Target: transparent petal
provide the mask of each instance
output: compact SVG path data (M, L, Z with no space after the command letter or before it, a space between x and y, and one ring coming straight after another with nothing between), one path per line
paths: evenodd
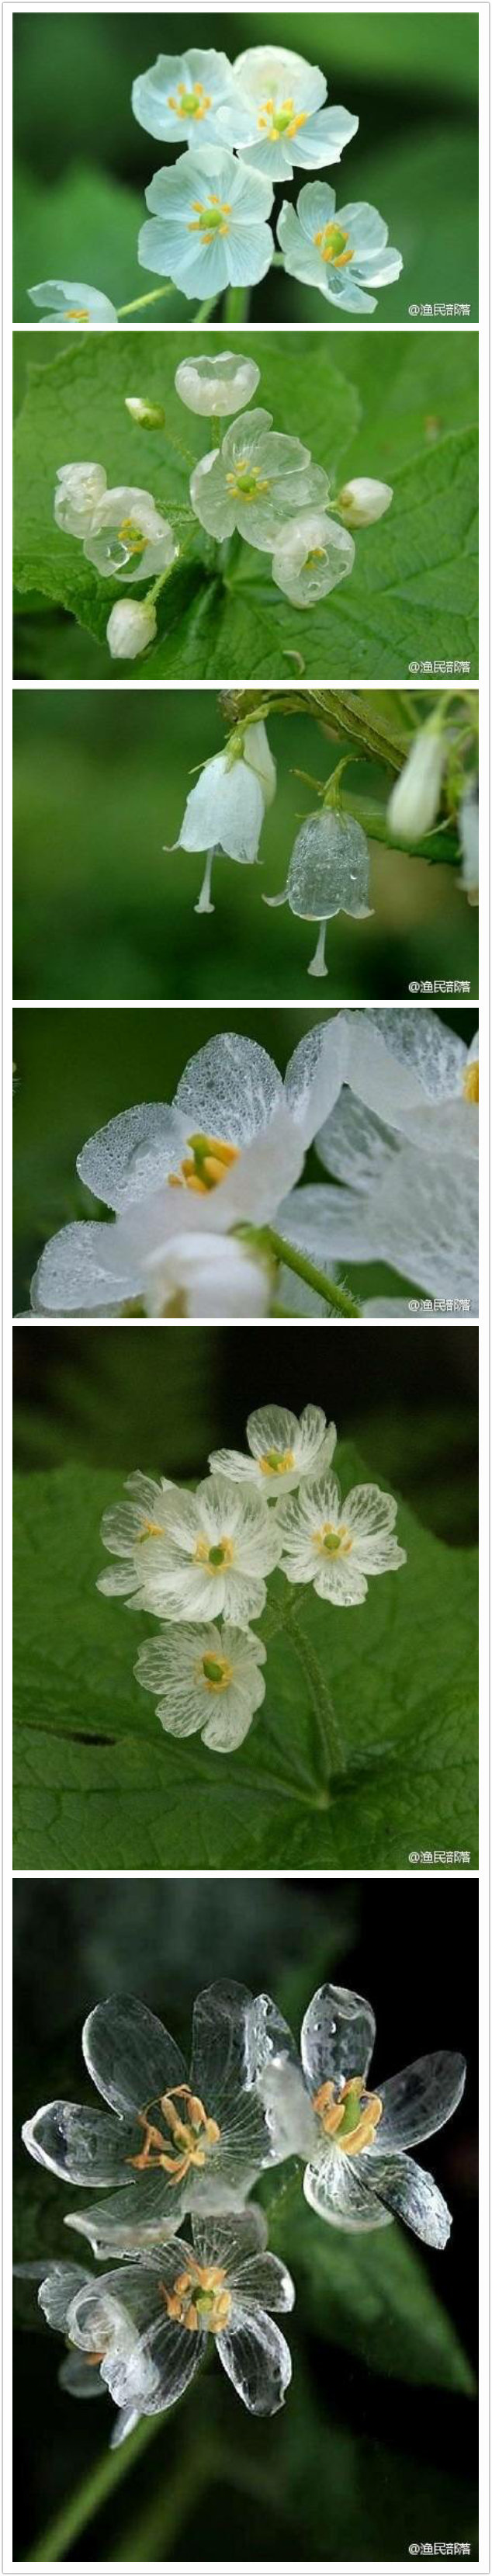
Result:
M240 1145L245 1144L267 1125L274 1109L282 1100L282 1080L272 1059L256 1042L230 1033L210 1040L189 1062L178 1086L173 1107L202 1132Z
M183 1141L182 1123L176 1117L174 1108L162 1103L142 1103L116 1117L89 1139L77 1159L79 1177L94 1194L116 1213L155 1190L180 1158Z
M254 2317L235 2300L231 2328L216 2337L217 2347L222 2363L238 2394L251 2413L260 2416L270 2416L282 2406L292 2373L291 2357L285 2339L278 2328L262 2312Z
M373 2189L392 2216L402 2219L422 2241L436 2250L442 2250L448 2241L452 2220L446 2203L432 2175L420 2168L411 2157L403 2154L384 2157L367 2150L364 2159L364 2169L369 2187Z
M127 2178L129 2167L122 2166L122 2188L100 2203L96 2202L66 2217L65 2224L89 2239L95 2256L102 2259L120 2254L124 2256L155 2246L166 2235L174 2236L188 2205L186 2186L171 2183L162 2171L136 2175L130 2184Z
M252 2000L249 1988L234 1981L218 1981L199 1993L194 2005L191 2080L192 2088L210 2109L213 2100L214 2116L220 2121L236 2103L237 2095L246 2084L247 2076L245 2041L245 2018Z
M67 2311L78 2290L85 2286L87 2275L82 2267L68 2262L59 2261L55 2263L44 2273L39 2290L39 2304L49 2326L61 2332L65 2332Z
M376 2026L372 2007L366 2000L351 1990L328 1984L317 1989L303 2020L301 2035L301 2056L306 2075L313 2090L318 2090L321 2084L332 2079L338 2087L356 2073L366 2079L373 2051Z
M106 2187L125 2175L125 2160L135 2151L136 2135L134 2121L116 2120L96 2110L61 2101L40 2108L33 2120L24 2124L22 2134L24 2142L34 2159L70 2183L83 2187L89 2184Z
M251 2306L278 2313L289 2313L295 2304L295 2288L291 2275L282 2261L268 2251L239 2263L234 2269L230 2268L229 2281L234 2284L235 2297L244 2308Z
M99 2370L93 2367L82 2352L72 2350L65 2356L58 2373L58 2381L60 2386L71 2395L84 2401L102 2397L105 2393Z
M48 1242L37 1266L31 1285L31 1300L35 1313L117 1313L121 1305L133 1300L141 1294L142 1278L138 1262L117 1264L112 1256L111 1229L102 1223L77 1221L66 1226Z
M142 2110L148 2103L159 2099L163 2092L186 2079L186 2067L181 2052L170 2035L151 2011L133 1996L115 1995L94 2008L85 2023L83 2034L83 2052L88 2069L99 2091L112 2109L120 2113Z
M383 2085L378 2085L378 2093L383 2102L383 2118L376 2133L372 2152L385 2155L388 2148L407 2148L421 2142L441 2128L453 2114L462 2097L466 2076L466 2061L460 2054L448 2051L436 2051L417 2060Z
M246 2264L262 2256L267 2242L267 2224L264 2212L258 2203L250 2203L246 2210L226 2222L220 2215L204 2217L194 2214L192 2221L193 2245L198 2261L207 2266L224 2268L235 2277L237 2267L244 2268Z
M308 2203L321 2219L347 2232L370 2232L391 2223L391 2212L385 2209L364 2179L367 2168L367 2156L353 2160L332 2149L326 2156L307 2165L304 2177L304 2193Z
M189 2385L205 2356L207 2336L200 2331L194 2333L166 2319L154 2324L126 2357L118 2354L108 2356L103 2363L101 2374L116 2404L124 2408L131 2406L146 2415L153 2415L173 2405Z

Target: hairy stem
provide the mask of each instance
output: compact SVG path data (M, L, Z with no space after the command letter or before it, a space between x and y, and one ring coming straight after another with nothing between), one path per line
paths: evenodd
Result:
M129 314L149 306L171 292L172 281L169 280L158 288L150 291L126 304L118 310L118 320L125 318Z
M352 1320L360 1320L360 1308L355 1299L315 1265L306 1254L287 1242L274 1229L266 1228L264 1239L268 1248L278 1262L287 1266L321 1297L325 1303L337 1313Z

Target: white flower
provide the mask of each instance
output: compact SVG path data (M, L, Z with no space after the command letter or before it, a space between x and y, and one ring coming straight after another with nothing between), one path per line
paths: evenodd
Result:
M34 2160L80 2191L87 2187L99 2190L103 2198L67 2217L66 2223L88 2238L97 2256L119 2252L129 2256L174 2234L184 2214L191 2210L203 2213L240 2209L261 2169L275 2159L264 2113L250 2073L246 2049L246 2016L254 2001L246 1987L224 1979L203 1990L194 2004L190 2071L171 2034L137 1997L119 1993L96 2005L83 2026L82 2043L85 2064L105 2107L59 2100L42 2106L22 2128L23 2141Z
M300 190L296 208L284 200L278 217L277 236L284 258L287 273L313 288L344 311L370 313L376 309L376 298L366 289L392 283L399 277L403 263L400 253L388 245L388 227L374 208L366 204L349 204L337 210L334 190L325 182L313 182Z
M117 1216L116 1224L77 1222L64 1228L44 1250L32 1286L33 1309L40 1313L115 1313L148 1293L150 1268L155 1273L176 1236L194 1234L206 1252L206 1236L227 1235L247 1221L259 1228L273 1221L302 1171L305 1151L337 1097L350 1041L342 1014L295 1050L284 1084L270 1056L254 1042L231 1033L211 1041L192 1058L185 1069L172 1104L142 1104L109 1122L85 1147L76 1164L81 1178Z
M137 2342L137 2330L131 2323L129 2312L116 2298L118 2275L113 2276L112 2295L101 2298L100 2285L95 2276L82 2266L54 2259L47 2270L46 2262L14 2266L14 2275L39 2281L38 2302L49 2328L65 2336L66 2354L58 2373L59 2385L72 2396L85 2401L106 2396L107 2390L100 2366L108 2353L117 2350L128 2355ZM110 2443L110 2448L119 2447L139 2422L139 2409L134 2406L121 2410ZM76 2324L74 2340L71 2333L72 2304L85 2292L90 2293L90 2316L82 2344Z
M210 1469L235 1482L245 1482L256 1488L265 1498L282 1496L296 1487L305 1479L330 1467L336 1444L336 1428L333 1422L327 1426L325 1414L319 1406L312 1404L305 1407L299 1418L287 1408L274 1405L259 1408L248 1417L246 1433L250 1455L236 1451L220 1450L210 1455Z
M192 2219L192 2241L175 2238L79 2291L68 2313L70 2336L84 2347L95 2348L99 2318L106 2328L101 2378L127 2419L130 2406L140 2415L153 2416L168 2409L184 2394L206 2357L208 2336L213 2336L216 2352L238 2396L253 2415L270 2418L283 2404L291 2376L290 2348L268 2311L289 2312L296 2297L291 2276L277 2257L266 2252L267 2228L261 2209L255 2205L232 2221L225 2216ZM122 2334L121 2319L126 2320L126 2334Z
M178 366L175 376L175 386L182 403L193 412L201 415L218 417L238 413L250 400L255 393L260 380L260 370L255 361L226 351L215 357L208 355L184 359Z
M179 553L179 547L169 522L159 511L151 494L137 487L123 486L106 490L94 507L90 529L84 539L84 551L88 559L104 577L140 582L170 568Z
M321 69L309 65L302 57L281 46L271 45L246 49L235 61L233 92L220 111L217 130L240 150L255 169L266 171L273 180L290 178L296 164L308 169L338 163L343 149L357 131L359 120L342 107L326 108L327 84Z
M279 2155L299 2154L305 2161L304 2193L317 2216L348 2232L363 2232L388 2225L395 2217L403 2220L423 2242L440 2251L448 2240L451 2222L449 2210L431 2174L417 2165L407 2150L441 2129L461 2102L467 2063L458 2052L436 2051L422 2057L373 2092L367 2086L375 2038L375 2018L370 2003L349 1989L325 1984L316 1991L302 2024L300 2059L287 2023L266 1994L256 1998L248 2018L248 2055Z
M134 1669L137 1681L157 1698L157 1714L165 1731L180 1739L201 1732L204 1742L215 1751L229 1753L240 1747L265 1696L265 1682L258 1667L266 1661L266 1647L253 1633L225 1622L221 1630L215 1625L172 1628L141 1646Z
M449 751L448 736L438 717L421 728L415 736L400 774L392 788L387 807L387 821L393 836L404 841L414 841L431 830L439 811L442 783Z
M161 54L147 72L137 77L132 88L132 108L138 122L153 137L180 146L215 141L218 109L228 100L233 84L232 69L225 55L212 49L204 50L192 48L180 57Z
M249 545L270 553L277 546L286 523L311 503L324 503L329 497L329 482L324 470L313 464L309 451L298 439L272 431L272 414L259 408L231 423L220 447L201 458L190 478L190 495L194 512L209 534L222 540L231 536L236 528ZM350 548L352 541L340 532L341 541Z
M462 854L462 867L458 882L467 895L469 904L477 906L479 899L479 820L478 787L469 782L460 801L458 824Z
M338 1015L339 1046L347 1048L341 1063L343 1090L316 1136L316 1151L338 1187L296 1189L281 1211L283 1231L318 1263L384 1260L431 1296L466 1296L475 1309L478 1291L478 1039L467 1049L461 1037L429 1011L375 1009ZM323 1080L323 1043L315 1031L303 1042L306 1086ZM298 1082L302 1065L298 1049Z
M112 658L129 661L139 657L150 643L154 641L157 631L157 619L155 606L150 601L122 600L115 603L110 613L106 631L106 636Z
M319 977L327 973L324 952L324 928L326 921L342 910L355 919L372 918L372 910L367 903L370 856L366 835L355 819L349 815L326 807L306 818L296 838L290 859L286 887L281 895L263 898L273 909L287 902L292 912L300 918L321 921L322 933L308 972Z
M265 726L261 720L231 735L225 750L206 763L195 786L190 790L177 842L172 847L181 847L188 851L205 850L210 854L200 897L195 909L200 912L215 910L210 898L212 855L217 850L241 864L252 864L258 859L259 843L266 805L272 801L276 785L276 766L270 752Z
M154 404L141 397L125 397L125 406L134 425L146 430L153 430L165 426L166 416L164 408L160 405Z
M242 1630L260 1617L266 1603L266 1577L279 1561L283 1538L265 1501L255 1491L241 1491L220 1475L210 1475L192 1495L176 1487L166 1492L166 1523L162 1538L149 1540L143 1552L139 1595L133 1594L133 1606L146 1609L163 1621L200 1623L223 1617Z
M397 1514L397 1501L374 1485L355 1486L343 1501L337 1476L323 1473L313 1482L304 1483L295 1499L277 1504L276 1522L282 1534L282 1570L291 1584L312 1584L318 1596L339 1606L359 1606L366 1597L369 1577L381 1576L404 1565L407 1555L392 1536Z
M351 573L355 559L355 549L352 536L323 510L311 511L302 508L288 522L278 538L272 561L272 579L295 606L305 609L326 595L345 577Z
M57 526L65 533L74 535L82 540L90 530L95 510L105 494L107 480L104 468L97 463L89 462L73 462L57 469L57 481L54 498L54 515Z
M51 279L28 289L29 296L33 303L53 315L52 320L43 322L43 328L55 328L72 324L81 327L107 327L118 323L117 311L110 299L93 287L83 284Z
M351 527L360 527L375 523L390 507L393 497L393 488L384 482L366 477L356 477L349 481L338 494L336 505L346 523Z
M206 299L230 285L253 285L267 274L274 252L273 235L267 220L272 208L273 192L270 182L236 161L232 152L211 144L182 154L177 163L156 173L145 193L152 220L144 224L139 236L138 257L141 266L171 280L188 299Z
M105 1595L129 1598L140 1590L142 1561L141 1550L153 1539L161 1537L165 1531L165 1494L173 1490L172 1481L163 1477L158 1482L137 1471L126 1480L125 1490L133 1499L110 1507L103 1514L101 1525L101 1538L108 1552L123 1561L99 1575L98 1587Z

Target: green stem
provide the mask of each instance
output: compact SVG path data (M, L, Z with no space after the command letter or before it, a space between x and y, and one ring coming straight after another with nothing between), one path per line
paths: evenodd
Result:
M143 295L119 308L117 318L120 320L130 314L152 304L171 292L172 281L167 281L164 285Z
M194 318L195 323L207 320L216 308L218 298L216 295L211 298L202 302L197 308Z
M308 1683L321 1751L325 1783L329 1782L334 1771L345 1769L347 1760L345 1749L332 1699L325 1680L324 1672L317 1655L299 1622L296 1608L287 1613L286 1624Z
M226 293L224 301L223 314L224 321L231 322L242 322L247 318L249 303L249 294L246 289L234 288L229 288Z
M117 2486L128 2473L161 2426L159 2415L142 2419L124 2445L114 2451L109 2450L70 2495L46 2528L39 2541L28 2555L28 2563L55 2562L66 2558L68 2551L89 2522L97 2515Z
M337 1313L352 1320L360 1320L360 1309L356 1301L347 1291L343 1290L312 1262L307 1255L288 1243L274 1229L266 1228L264 1239L268 1248L278 1262L286 1265L323 1299Z

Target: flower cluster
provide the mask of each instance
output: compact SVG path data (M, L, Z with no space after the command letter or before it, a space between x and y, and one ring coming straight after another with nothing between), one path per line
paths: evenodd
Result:
M396 1500L372 1484L355 1488L342 1500L340 1483L331 1470L337 1432L320 1407L310 1404L299 1419L289 1410L275 1405L257 1409L247 1420L247 1453L223 1450L210 1455L208 1476L192 1494L165 1479L158 1485L137 1473L129 1479L130 1501L105 1512L102 1524L103 1543L118 1563L98 1578L99 1590L159 1619L161 1634L140 1646L135 1668L136 1679L156 1698L158 1716L165 1731L180 1739L200 1732L208 1748L228 1755L241 1745L265 1696L265 1645L252 1631L266 1607L266 1578L278 1567L291 1586L312 1584L319 1598L338 1607L357 1606L367 1598L368 1579L397 1569L407 1561L393 1534L397 1510Z
M311 1313L318 1283L303 1279L303 1255L318 1265L320 1295L332 1303L328 1272L340 1261L383 1261L429 1296L477 1299L478 1039L470 1047L433 1011L405 1008L338 1011L309 1031L295 1049L283 1079L265 1048L233 1031L212 1039L189 1060L171 1103L144 1103L124 1111L89 1140L76 1160L79 1176L114 1219L71 1222L50 1240L42 1254L31 1287L32 1306L37 1314L118 1314L136 1306L152 1317L218 1318L267 1314L289 1306L294 1272L302 1312ZM306 1154L313 1143L328 1180L300 1185Z
M180 151L177 161L158 170L145 191L149 217L138 236L139 265L175 285L186 298L216 302L226 289L246 289L265 278L274 257L290 276L314 289L343 312L368 315L376 311L374 289L395 282L402 269L402 255L388 244L388 227L375 208L363 202L337 206L333 188L318 178L301 186L296 208L283 198L277 220L277 249L271 223L275 184L290 184L296 168L305 176L340 163L341 153L357 132L359 119L341 106L327 107L327 83L321 70L281 44L246 49L232 66L222 52L192 48L180 57L163 55L133 83L132 106L138 122L154 139ZM117 310L98 289L61 280L48 280L29 289L32 302L52 313L54 324L101 326L119 321Z
M261 378L257 363L225 351L213 358L203 354L178 364L174 387L185 408L216 421L234 412L222 441L199 459L190 476L189 493L191 512L206 534L220 544L237 534L255 550L270 557L273 582L297 608L306 609L332 591L354 568L355 550L351 528L370 524L390 508L393 488L368 478L357 478L336 495L323 468L314 463L307 447L297 438L274 431L272 414L262 408L244 409ZM107 637L113 657L134 659L156 635L155 598L180 550L168 519L162 516L151 494L135 486L107 488L105 469L95 463L71 463L58 468L54 505L56 526L82 542L85 555L101 575L135 583L152 577L153 586L142 603L123 601L108 622ZM128 396L125 406L136 426L160 427L164 419L162 408Z
M345 2231L365 2232L401 2219L433 2250L447 2245L451 2216L433 2177L407 2151L444 2125L460 2103L467 2071L462 2055L441 2050L420 2059L374 2091L367 2088L376 2024L370 2003L346 1988L328 1984L317 1990L303 2020L300 2054L275 2001L232 1982L212 1985L195 2000L190 2070L172 2036L138 1999L119 1994L96 2006L83 2027L84 2060L105 2110L58 2101L44 2106L23 2128L23 2140L34 2159L71 2186L96 2188L101 2196L65 2219L112 2268L99 2274L67 2261L18 2267L40 2281L39 2303L49 2326L64 2335L69 2350L60 2374L63 2386L80 2398L108 2391L118 2412L114 2441L124 2440L141 2417L167 2411L187 2389L214 2347L235 2391L251 2413L268 2418L282 2406L291 2378L290 2348L275 2318L293 2309L294 2283L280 2256L269 2250L267 2220L253 2191L266 2170L295 2155L304 2163L304 2195L318 2217Z

